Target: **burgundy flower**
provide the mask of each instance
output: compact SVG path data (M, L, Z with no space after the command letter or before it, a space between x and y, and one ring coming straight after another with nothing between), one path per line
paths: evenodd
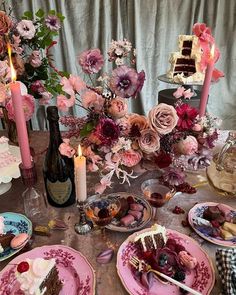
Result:
M111 89L116 95L124 98L133 97L137 94L137 89L141 87L142 80L144 81L145 75L142 79L143 74L142 73L140 78L139 75L135 70L124 65L119 67L114 70L113 69L112 76L110 82L110 87ZM138 80L141 79L140 81Z
M110 145L113 143L118 140L120 134L120 130L119 128L112 119L105 118L101 118L97 126L93 135L97 137L101 143L101 144L106 145Z
M178 168L167 168L163 175L162 176L163 181L169 184L170 185L174 186L179 185L183 183L185 179L185 174Z
M179 118L177 125L178 129L181 130L188 130L193 127L196 116L197 118L198 113L197 109L191 107L191 106L187 104L183 104L177 107L176 108L177 114Z
M160 169L168 167L172 162L172 159L170 155L164 152L160 152L155 159L155 162Z
M89 50L82 52L78 58L78 61L82 69L85 73L90 74L98 73L99 71L102 67L104 63L104 60L102 55L99 49L92 49L90 50Z
M53 15L48 15L48 16L45 20L45 24L48 29L52 31L58 31L60 28L61 27L60 20L57 16Z

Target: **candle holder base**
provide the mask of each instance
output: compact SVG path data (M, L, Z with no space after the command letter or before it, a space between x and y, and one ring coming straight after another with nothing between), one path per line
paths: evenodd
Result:
M85 210L84 212L84 207L86 203L87 202L78 202L78 206L80 215L80 219L79 222L75 224L74 228L76 233L82 235L84 235L88 233L92 230L93 226L93 223L89 220L86 217Z

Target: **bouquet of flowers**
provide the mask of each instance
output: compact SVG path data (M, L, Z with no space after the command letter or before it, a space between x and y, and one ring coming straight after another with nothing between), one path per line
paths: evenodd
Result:
M14 111L8 87L11 78L9 60L9 50L11 51L12 60L17 76L17 80L21 82L23 98L23 102L26 120L30 119L34 111L34 98L39 99L39 104L47 104L51 97L55 94L61 93L61 87L59 83L59 77L67 74L60 72L54 66L52 57L49 49L57 43L53 39L58 36L58 32L65 17L51 9L47 16L41 8L33 15L31 11L26 11L19 22L12 15L10 8L8 14L4 11L0 11L0 100L1 106L6 108L9 119L14 120ZM4 9L5 4L3 3Z
M103 73L95 82L90 75L96 74L101 70L104 64L104 57L98 48L85 51L78 56L78 61L84 73L88 74L90 79L88 84L78 76L72 75L61 79L61 83L63 94L57 97L57 106L62 111L68 111L69 107L77 105L85 109L88 114L80 118L65 116L60 119L61 123L68 127L64 141L60 148L61 153L70 157L74 155L75 151L70 145L68 138L77 137L83 147L83 153L87 158L87 167L89 171L99 171L101 175L100 183L96 185L96 192L102 193L106 187L111 185L113 176L117 176L123 183L134 177L133 169L136 165L148 162L153 164L157 167L163 168L176 163L176 154L193 155L199 155L204 148L212 147L214 141L217 137L217 130L212 130L213 126L210 117L198 118L198 111L186 104L182 104L180 99L175 107L162 103L155 106L150 110L147 117L134 113L128 113L128 99L135 99L142 88L146 77L144 71L137 72L135 68L135 51L129 41L125 40L111 42L108 52L108 60L115 63L116 67L109 73ZM171 173L172 181L183 180L180 174L172 169ZM205 165L206 161L201 160L201 164Z

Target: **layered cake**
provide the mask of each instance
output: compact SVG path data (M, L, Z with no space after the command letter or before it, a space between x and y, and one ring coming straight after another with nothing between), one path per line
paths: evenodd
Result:
M16 273L16 277L20 285L20 290L26 295L58 295L62 288L62 284L59 278L57 269L55 259L51 259L47 260L42 258L37 258L35 259L26 259L26 261L23 261L18 264Z
M7 137L3 136L1 137L0 138L0 168L3 168L11 164L19 161L16 157L12 155L9 149L9 145L8 143L9 139Z
M201 69L200 64L202 56L202 52L199 40L197 36L193 35L179 35L178 45L179 51L171 53L169 61L170 65L170 69L167 73L167 77L177 83L182 83L203 82L205 74Z
M140 234L135 237L134 241L139 248L144 252L156 250L156 249L161 248L166 244L167 239L166 235L166 231L165 227L162 226L157 224L154 224L151 228L151 230Z

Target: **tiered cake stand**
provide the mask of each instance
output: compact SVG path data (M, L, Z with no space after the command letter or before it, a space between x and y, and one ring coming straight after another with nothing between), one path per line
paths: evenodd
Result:
M181 98L181 99L183 102L188 104L195 108L199 108L200 97L201 93L199 90L196 90L192 87L195 86L200 86L204 83L200 82L198 82L186 83L187 84L173 82L173 80L166 77L168 76L165 75L160 75L157 79L161 81L170 84L178 85L182 85L185 89L189 89L189 87L194 94L191 98L192 99L185 99ZM173 95L173 93L178 89L176 88L172 88L170 89L166 89L159 91L158 98L158 103L166 103L174 106L175 102L176 104L176 99Z
M21 163L20 147L16 146L9 145L9 150L13 156L17 157L17 161L5 167L1 168L0 169L0 195L4 194L6 192L10 189L12 184L11 181L14 178L19 178L20 176L19 164Z

